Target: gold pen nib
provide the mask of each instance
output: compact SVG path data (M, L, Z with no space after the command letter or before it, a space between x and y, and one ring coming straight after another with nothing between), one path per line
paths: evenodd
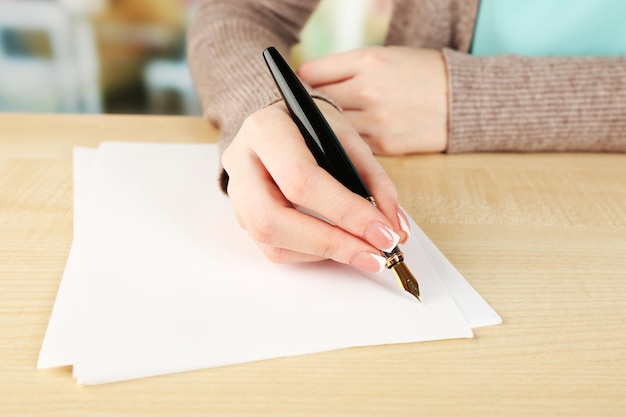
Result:
M406 291L410 293L421 303L421 300L418 282L408 267L404 262L404 256L400 249L396 246L391 252L382 252L386 257L386 264L385 266L393 271L394 275L400 284Z
M392 270L396 278L407 292L411 293L420 303L421 300L418 282L406 264L402 261L397 263L390 267Z

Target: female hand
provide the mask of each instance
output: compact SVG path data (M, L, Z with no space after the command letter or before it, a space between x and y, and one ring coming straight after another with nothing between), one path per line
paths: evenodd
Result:
M311 86L334 100L342 107L346 118L376 154L393 155L420 152L441 152L447 148L447 119L448 115L447 92L447 75L442 53L434 50L403 47L370 47L325 57L303 63L298 70L299 77Z
M228 192L239 223L251 236L269 259L278 263L311 261L330 259L373 272L382 270L385 261L379 250L390 250L401 240L408 239L408 222L398 205L396 188L373 156L369 147L336 109L325 101L318 101L318 105L327 118L364 181L377 200L378 209L361 197L351 192L318 165L306 145L298 129L291 119L283 102L275 103L249 116L234 139L222 155L223 166L229 176ZM329 220L333 225L296 209L299 205Z

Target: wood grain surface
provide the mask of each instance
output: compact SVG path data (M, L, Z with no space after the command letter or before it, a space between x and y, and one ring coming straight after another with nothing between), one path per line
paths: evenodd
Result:
M626 416L626 154L483 154L411 156L379 159L397 184L402 205L458 269L503 318L503 325L476 330L473 339L350 349L177 374L91 387L76 386L70 368L36 371L36 362L72 239L72 147L93 146L107 140L178 142L214 142L218 133L200 118L147 116L77 116L0 114L0 416L245 416Z

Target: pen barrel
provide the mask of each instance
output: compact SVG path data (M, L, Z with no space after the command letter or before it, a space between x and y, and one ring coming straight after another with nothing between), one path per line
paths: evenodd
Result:
M365 198L371 199L371 194L358 173L343 147L320 110L300 80L277 50L272 46L263 51L263 56L273 78L284 100L292 118L300 131L307 146L319 165L347 188L353 192Z

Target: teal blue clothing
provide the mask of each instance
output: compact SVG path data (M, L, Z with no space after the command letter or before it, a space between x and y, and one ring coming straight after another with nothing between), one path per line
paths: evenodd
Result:
M626 0L480 0L471 52L475 56L489 56L507 53L535 56L621 56L626 55Z

